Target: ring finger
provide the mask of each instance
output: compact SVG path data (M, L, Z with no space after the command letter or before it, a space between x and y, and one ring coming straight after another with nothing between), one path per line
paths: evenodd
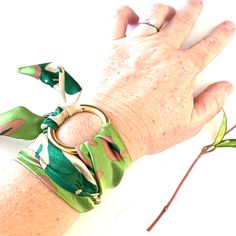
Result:
M132 32L130 35L132 37L143 37L152 35L157 33L162 28L166 21L167 21L171 20L174 16L176 12L174 8L170 6L162 4L156 4L151 6L150 10L142 17L137 26Z

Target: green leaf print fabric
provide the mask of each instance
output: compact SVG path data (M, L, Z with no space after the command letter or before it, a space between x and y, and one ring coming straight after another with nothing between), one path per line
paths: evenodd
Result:
M59 106L51 113L46 116L39 116L34 114L24 107L19 107L0 115L0 135L6 135L11 137L31 140L35 139L33 143L28 147L21 150L17 155L16 160L32 172L56 194L79 212L84 212L94 208L96 204L100 202L100 198L105 188L112 188L118 185L122 178L125 170L131 165L131 159L122 140L117 132L108 121L105 123L100 131L95 137L76 148L77 153L73 154L63 151L54 145L48 138L48 129L51 128L56 131L61 124L70 116L78 112L79 106L78 101L82 87L60 66L56 66L52 63L45 63L43 64L19 68L18 72L32 76L55 89L60 93L62 100Z
M39 116L33 113L26 108L21 106L19 106L0 115L0 135L8 136L14 138L29 140L31 140L37 137L41 131L41 130L40 126L43 121L46 118L42 116Z

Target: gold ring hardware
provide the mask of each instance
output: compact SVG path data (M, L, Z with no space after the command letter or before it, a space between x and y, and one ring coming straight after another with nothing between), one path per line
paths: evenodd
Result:
M59 141L59 140L56 135L56 131L50 127L48 127L48 138L52 144L63 151L75 155L73 154L77 154L77 151L75 147L73 147L65 145ZM77 113L86 112L91 113L99 117L104 125L110 122L109 118L107 117L103 111L98 108L94 106L90 105L81 104L80 106L81 110Z

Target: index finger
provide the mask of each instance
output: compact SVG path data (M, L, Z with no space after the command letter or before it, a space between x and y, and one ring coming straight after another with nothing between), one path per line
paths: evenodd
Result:
M128 24L137 24L139 18L137 15L131 8L127 6L124 6L116 10L116 12L114 16L113 25L112 39L114 40L126 37L126 32Z

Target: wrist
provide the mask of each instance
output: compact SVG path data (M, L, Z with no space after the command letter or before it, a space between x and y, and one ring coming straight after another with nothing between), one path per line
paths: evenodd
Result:
M57 132L57 136L60 141L64 144L68 146L78 146L86 141L90 140L94 136L98 133L102 126L100 119L96 116L90 113L80 113L72 116L65 120L65 122L58 128Z
M147 146L145 142L145 138L142 137L142 132L140 132L140 127L134 127L135 122L134 122L137 118L138 117L134 117L134 111L133 111L126 105L122 104L122 102L115 101L114 99L105 98L104 101L101 102L97 100L92 103L96 106L100 107L109 118L111 123L115 129L116 129L124 143L131 157L132 161L134 161L138 159L147 152L146 148Z
M57 136L60 141L64 144L68 146L78 146L83 143L89 140L97 134L98 134L102 127L101 120L97 116L90 113L79 113L81 114L76 114L69 118L58 128L57 132ZM141 137L137 135L135 131L132 127L131 121L128 117L126 112L121 112L113 107L114 104L110 104L110 107L102 105L96 102L92 104L102 109L109 118L112 125L117 131L121 137L126 146L127 150L129 153L133 161L137 160L142 154L142 147L140 144L139 146Z
M130 121L120 113L119 112L113 113L115 112L106 111L106 113L109 117L114 128L116 129L124 143L131 157L132 161L134 161L140 158L141 156L140 147L138 146L138 142L136 141L136 137L134 140L132 137L132 127L129 123Z

